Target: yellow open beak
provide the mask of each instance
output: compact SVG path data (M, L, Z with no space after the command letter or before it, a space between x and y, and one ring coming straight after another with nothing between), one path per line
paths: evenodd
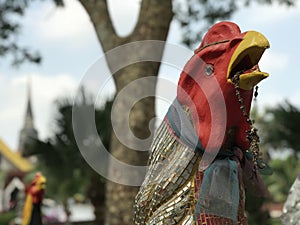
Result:
M250 90L257 84L262 80L269 76L269 74L259 70L258 63L265 50L271 46L268 41L261 33L254 31L248 31L241 42L236 49L233 54L230 61L227 73L227 80L232 83L232 78L236 73L240 73L239 80L239 88L246 90Z
M43 176L42 175L39 179L38 183L39 185L40 190L42 190L46 189L46 178Z

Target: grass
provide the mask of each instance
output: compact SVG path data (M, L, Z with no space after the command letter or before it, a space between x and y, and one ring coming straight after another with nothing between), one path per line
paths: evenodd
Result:
M271 222L272 225L282 225L281 220L279 219L272 219Z
M15 218L15 216L16 216L14 212L4 212L6 213L1 213L0 216L0 224L3 225L8 225L11 220Z

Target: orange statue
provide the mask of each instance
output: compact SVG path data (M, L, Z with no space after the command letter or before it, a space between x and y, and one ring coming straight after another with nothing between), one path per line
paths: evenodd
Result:
M41 206L45 189L46 183L46 179L41 173L37 173L34 178L30 185L27 189L26 192L26 196L25 203L23 211L22 225L42 225L42 219Z

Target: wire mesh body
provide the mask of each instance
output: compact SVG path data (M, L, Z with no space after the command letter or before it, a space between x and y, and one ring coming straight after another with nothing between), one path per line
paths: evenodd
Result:
M135 214L134 221L136 225L166 225L170 224L195 225L221 225L225 224L234 225L233 221L222 217L200 213L197 217L197 222L194 218L195 208L203 178L203 172L198 171L199 163L201 159L201 154L188 147L177 138L173 131L169 126L167 120L164 120L158 129L151 148L152 151L149 162L149 168L144 181L136 198L135 205ZM244 187L241 180L239 183L240 193L237 225L247 225L247 220L244 214Z

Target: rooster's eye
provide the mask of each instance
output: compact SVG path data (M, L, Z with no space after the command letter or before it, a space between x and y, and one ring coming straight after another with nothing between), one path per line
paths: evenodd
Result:
M214 70L214 68L212 64L207 64L205 68L205 72L207 76L209 76L213 74Z

